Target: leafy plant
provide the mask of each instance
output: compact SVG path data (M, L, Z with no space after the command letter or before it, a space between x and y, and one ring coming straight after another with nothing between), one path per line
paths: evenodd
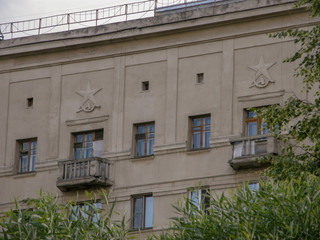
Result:
M83 202L82 208L74 208L79 203L71 202L65 204L59 203L60 199L50 194L45 195L40 191L40 198L24 199L20 205L19 200L15 200L14 205L15 207L6 212L2 213L3 214L0 225L0 239L21 239L25 240L44 239L49 240L62 239L66 240L103 239L112 239L117 240L128 239L127 235L128 231L126 227L126 221L124 217L118 222L112 222L111 218L114 213L115 202L110 205L107 200L108 196L105 191L99 191L98 193L108 210L106 214L102 209L97 207L96 193L87 193L89 201Z
M239 240L268 239L319 239L320 227L320 183L319 178L310 175L302 178L283 181L277 181L272 180L260 183L262 190L258 191L254 191L245 185L230 193L231 194L228 198L223 194L220 196L214 196L210 203L210 207L207 212L195 205L187 199L179 202L175 209L179 216L174 218L170 229L159 235L154 235L149 239L172 240L217 239L235 239Z

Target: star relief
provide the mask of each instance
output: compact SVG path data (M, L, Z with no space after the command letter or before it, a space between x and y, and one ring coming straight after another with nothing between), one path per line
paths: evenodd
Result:
M82 111L87 112L91 112L96 108L100 108L100 105L98 105L94 96L97 92L99 92L102 88L91 89L91 85L89 81L87 83L87 87L85 91L76 91L76 93L82 97L79 109L77 112L81 112Z
M254 81L250 84L250 88L255 86L261 88L266 87L269 83L273 83L275 82L270 76L268 70L269 69L274 65L276 64L276 62L270 63L265 63L263 58L261 55L260 60L258 65L250 66L248 67L251 69L255 71L256 71L255 77Z

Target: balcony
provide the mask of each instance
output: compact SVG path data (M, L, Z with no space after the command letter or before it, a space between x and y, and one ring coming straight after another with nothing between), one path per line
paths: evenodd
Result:
M258 162L256 159L263 156L270 155L274 155L278 154L278 144L277 140L273 137L269 135L259 135L255 136L252 136L237 138L230 139L230 142L233 146L233 155L232 159L228 161L231 167L236 170L246 168L261 167L262 163Z
M91 187L108 187L114 184L110 180L110 162L106 159L101 158L97 157L91 157L93 158L78 160L71 160L59 161L58 166L59 172L59 176L56 183L57 187L62 191L65 191L79 189L85 189Z

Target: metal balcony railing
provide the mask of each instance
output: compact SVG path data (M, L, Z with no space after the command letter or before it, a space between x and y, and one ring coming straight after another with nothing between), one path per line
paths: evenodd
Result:
M59 172L59 176L57 180L57 186L60 190L65 191L70 189L85 188L93 186L110 186L113 184L110 180L110 162L106 159L95 157L87 159L79 160L69 160L59 161L58 166Z
M158 12L160 13L168 10L172 10L184 7L196 6L201 4L222 2L228 0L147 0L143 1L103 8L56 15L21 21L5 23L0 23L0 40L26 36L43 34L53 32L67 31L81 28L101 25L114 22L121 22L136 19L155 16Z
M250 167L261 166L256 160L257 157L270 154L278 154L278 143L276 139L272 136L268 135L255 135L257 136L252 136L237 138L230 139L230 143L232 144L233 149L233 153L232 158L229 162L231 166L235 169L246 167Z

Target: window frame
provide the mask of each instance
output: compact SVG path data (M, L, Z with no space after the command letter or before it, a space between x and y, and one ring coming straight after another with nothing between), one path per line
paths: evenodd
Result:
M96 132L100 132L101 130L102 138L103 139L99 139L103 141L104 133L104 129L96 129L94 130L90 130L86 131L76 132L72 133L72 155L74 160L89 159L93 157L95 157L94 154L93 142L96 141ZM84 146L86 142L85 139L86 134L90 134L90 133L92 134L92 138L91 142L92 144L91 151L91 156L85 158L84 156L85 146ZM81 143L82 147L81 145L82 152L81 150L81 157L77 159L76 158L76 144L78 144ZM77 143L76 140L77 136L81 136L80 135L82 136L82 142L81 142Z
M211 197L210 192L211 192L209 187L202 187L200 188L192 188L188 189L188 198L190 202L194 205L198 207L198 209L203 209L208 215L208 210L210 206L210 201ZM194 202L193 199L192 195L193 193L197 193L198 198L198 202Z
M35 172L35 168L37 156L38 142L37 138L35 136L34 138L30 138L26 139L17 140L18 150L18 164L17 171L19 174L30 173ZM22 171L22 156L24 155L23 152L26 152L22 150L24 142L25 143L28 143L27 158L28 164L27 169L26 171ZM35 157L33 165L32 170L30 170L31 158L30 160L31 155L34 155ZM36 148L34 148L32 149L31 147L34 142L36 143ZM32 154L31 151L34 151L35 149L35 154Z
M269 131L269 129L267 133L265 133L261 134L263 130L263 126L262 126L264 123L260 117L256 114L256 116L250 117L248 116L251 111L252 113L254 112L248 109L244 109L244 118L245 127L244 125L245 136L255 136L264 135L268 134ZM248 124L252 122L256 122L257 126L256 133L258 134L254 135L249 135L248 132ZM264 107L260 107L258 108L262 108Z
M202 73L197 73L196 76L196 84L204 84L204 72L200 72Z
M96 223L101 219L102 215L101 215L103 208L102 209L102 204L100 200L95 200L97 201L87 201L75 202L73 206L73 210L70 216L69 215L70 220L76 220L80 217L81 217L89 221L93 221L91 222ZM94 211L94 208L91 207L91 205L95 205L95 209L99 210L98 211ZM85 211L89 212L93 215L92 216L84 212ZM84 209L85 207L89 207L89 209ZM96 205L98 205L99 203L100 207Z
M150 193L147 194L137 195L132 196L132 223L131 225L133 230L139 230L148 229L152 229L153 227L153 223L154 205L154 198L152 194ZM142 198L142 212L141 223L140 221L141 228L137 227L134 226L135 222L135 200L139 198ZM152 220L151 227L146 227L146 213L147 215L146 208L146 199L148 198L152 198Z
M252 190L250 191L256 192L261 190L261 186L259 182L258 181L256 182L249 182L248 184L248 188Z
M155 123L153 120L152 122L148 122L142 123L134 124L134 153L133 151L134 158L141 158L151 156L155 155L154 154L154 149L153 151L154 146L155 136ZM140 139L144 139L144 154L142 155L138 155L138 148L137 150L138 145L139 135L145 135L143 136L145 137ZM152 152L152 154L148 154L148 141L151 139L153 139ZM138 133L138 128L142 126L146 127L145 128L145 132L143 133ZM154 130L153 132L149 132L149 126L151 126L153 125ZM148 134L152 133L151 134L153 133L153 138L149 138L148 135Z
M211 114L205 114L201 115L191 116L189 118L189 140L188 149L191 151L193 151L205 149L209 149L210 147L211 128ZM194 133L193 129L195 128L199 128L199 126L193 126L193 120L200 118L201 120L200 131L197 132L200 132L200 147L198 148L194 148L193 145L193 133ZM207 126L209 126L209 142L208 146L203 146L203 141L204 133L207 131L203 128ZM204 125L204 119L206 118L209 117L210 119L210 124L206 125Z

